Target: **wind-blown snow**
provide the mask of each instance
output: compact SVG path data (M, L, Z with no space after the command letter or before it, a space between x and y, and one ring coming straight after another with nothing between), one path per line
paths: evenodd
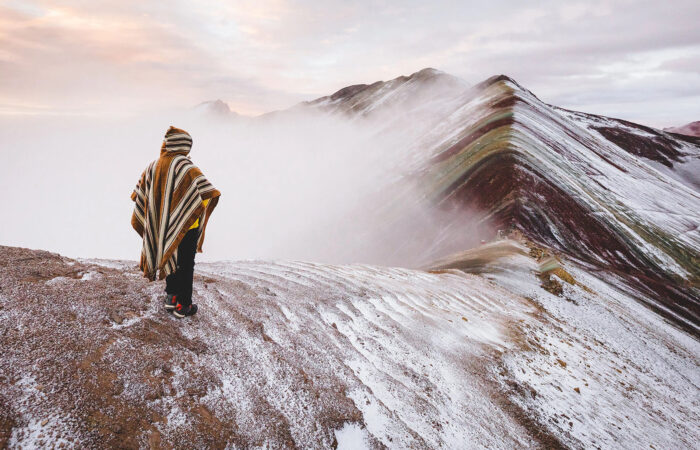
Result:
M666 448L691 447L700 434L700 424L696 418L700 405L700 373L699 368L700 342L674 327L615 287L572 265L565 265L578 284L572 285L560 280L564 286L563 298L540 289L535 279L526 275L526 268L536 269L526 257L516 256L501 262L506 270L495 270L487 276L512 291L531 298L543 307L547 322L526 326L526 352L507 355L504 359L504 371L537 394L521 396L517 402L560 434L567 435L585 447L600 446L604 448Z
M235 310L236 285L264 293L258 301L259 317L264 317L263 332L281 353L296 353L296 359L302 355L304 370L309 373L331 373L347 386L347 395L362 413L365 427L375 438L389 446L392 442L433 447L457 448L468 438L470 442L501 446L505 423L511 422L490 397L488 385L470 376L478 367L477 361L492 351L502 351L509 347L507 322L535 310L522 300L474 276L458 273L436 275L403 269L365 266L331 266L298 262L241 262L202 265L204 273L222 278L215 292L202 291L202 304L214 306L203 319L218 324L215 330L208 326L188 329L190 338L211 341L225 341L235 335L251 353L256 352L250 337L241 337L232 315ZM262 374L273 388L267 401L282 412L293 425L290 431L296 442L314 442L305 434L316 413L308 409L308 399L294 395L294 387L266 355L252 365L259 368L267 367ZM220 408L232 407L240 401L238 392L245 391L241 364L218 353L203 364L218 370L227 387L210 393L207 399ZM467 423L475 424L464 430Z

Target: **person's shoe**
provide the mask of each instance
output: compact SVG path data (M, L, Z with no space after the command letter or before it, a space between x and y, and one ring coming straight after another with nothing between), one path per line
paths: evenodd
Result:
M165 294L164 302L164 306L166 310L171 311L175 309L177 305L176 296L177 295Z
M196 315L198 308L196 304L192 304L188 306L184 306L178 303L173 311L174 315L179 318Z

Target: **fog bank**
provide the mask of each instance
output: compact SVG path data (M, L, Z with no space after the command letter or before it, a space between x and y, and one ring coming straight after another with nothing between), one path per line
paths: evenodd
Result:
M404 174L403 160L408 138L402 132L375 132L379 128L370 123L299 110L255 119L240 118L223 120L190 112L147 117L115 118L44 116L0 117L3 163L0 167L0 185L6 212L0 232L0 244L43 249L74 257L138 259L141 240L129 225L133 205L129 196L146 164L158 157L162 136L170 124L190 131L194 142L190 157L223 194L207 230L207 240L198 260L273 259L299 259L325 261L412 265L419 263L420 255L436 245L436 240L455 239L456 251L478 240L479 234L465 215L459 222L463 228L449 236L435 230L446 222L419 203L420 192L413 194L405 183L398 197L396 183Z

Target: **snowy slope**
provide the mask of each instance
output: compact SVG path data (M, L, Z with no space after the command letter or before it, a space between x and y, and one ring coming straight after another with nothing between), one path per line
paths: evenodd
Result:
M10 446L40 446L50 442L69 442L76 446L179 447L224 446L255 448L301 447L306 448L510 448L543 447L690 448L700 437L698 425L699 344L600 279L571 268L577 284L565 286L565 299L541 289L536 262L519 241L496 242L508 250L483 265L479 276L452 270L425 271L357 265L339 266L299 262L227 262L199 265L194 291L202 313L188 321L179 321L163 311L158 298L160 283L144 283L133 264L114 261L73 261L52 254L2 247L0 256L3 272L0 317L2 345L8 349L0 364L3 385L0 423ZM55 317L53 307L62 309L64 317Z

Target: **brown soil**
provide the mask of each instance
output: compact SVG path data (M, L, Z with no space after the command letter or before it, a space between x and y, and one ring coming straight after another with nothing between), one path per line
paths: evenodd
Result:
M221 379L207 367L197 362L211 352L207 344L182 334L187 324L160 310L162 283L149 283L139 275L136 266L121 270L77 262L52 253L0 246L0 344L4 350L0 369L0 448L4 447L13 433L20 441L29 437L26 431L31 421L40 419L41 439L33 443L41 446L59 442L82 448L222 448L232 445L239 449L264 443L251 435L264 430L265 441L280 448L296 448L285 418L260 395L252 395L249 401L256 406L256 421L262 428L254 433L245 433L230 413L212 410L203 399L211 389L221 385ZM348 421L361 423L362 416L338 386L318 387L310 384L299 389L314 389L318 400L324 402L325 426L319 445L330 445L334 429ZM169 424L178 410L178 425ZM158 306L158 314L147 314ZM87 272L92 276L80 280Z

